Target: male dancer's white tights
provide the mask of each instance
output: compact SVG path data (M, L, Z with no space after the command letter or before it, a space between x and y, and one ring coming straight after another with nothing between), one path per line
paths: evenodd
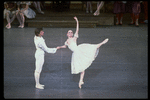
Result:
M36 68L34 74L36 85L35 87L40 89L44 89L43 86L45 85L41 85L39 82L40 76L41 70L42 72L42 67L44 63L44 54L42 55L35 55L36 62L35 60Z

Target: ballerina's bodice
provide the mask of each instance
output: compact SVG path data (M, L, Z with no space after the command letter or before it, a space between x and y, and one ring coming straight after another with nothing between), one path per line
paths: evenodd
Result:
M68 47L71 51L73 51L72 55L71 64L71 73L73 74L77 74L84 71L86 69L90 66L95 59L98 54L99 49L97 49L97 45L96 44L92 44L84 43L77 45L76 40L76 38L69 38L65 43L66 47L67 45Z
M77 48L77 45L75 40L73 39L75 38L71 38L69 39L65 42L65 46L66 44L70 50L74 52Z

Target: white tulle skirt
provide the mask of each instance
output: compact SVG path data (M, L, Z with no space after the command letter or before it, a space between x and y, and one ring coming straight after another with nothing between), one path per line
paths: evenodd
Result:
M73 74L77 74L84 71L86 69L90 66L97 56L98 55L99 49L97 49L97 45L93 44L89 44L86 43L78 45L75 51L73 52L71 62L71 73Z
M26 17L30 19L33 18L35 18L36 14L31 8L29 8L23 12Z

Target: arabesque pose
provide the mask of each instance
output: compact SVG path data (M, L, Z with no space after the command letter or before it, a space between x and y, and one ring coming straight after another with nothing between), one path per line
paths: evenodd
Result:
M77 17L74 17L74 18L76 21L77 22L76 31L73 37L73 31L71 30L69 30L67 34L68 38L65 43L65 45L57 47L57 49L64 48L66 48L68 45L68 48L72 51L73 51L72 55L71 64L71 72L72 74L76 74L80 73L79 87L81 90L81 85L84 84L83 80L85 72L85 71L92 63L95 59L97 57L100 46L101 46L109 41L107 40L109 39L105 39L103 42L96 44L91 44L85 43L78 45L77 44L77 38L79 38L78 31L79 33L79 23Z

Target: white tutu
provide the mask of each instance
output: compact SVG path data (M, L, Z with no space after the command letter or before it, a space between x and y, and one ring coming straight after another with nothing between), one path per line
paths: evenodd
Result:
M78 45L76 49L74 51L72 55L71 66L71 73L73 74L77 74L84 71L86 69L90 66L97 56L99 51L99 49L97 49L97 45L93 44L89 44L86 43Z
M36 14L31 8L29 8L23 12L26 17L29 18L35 18Z

